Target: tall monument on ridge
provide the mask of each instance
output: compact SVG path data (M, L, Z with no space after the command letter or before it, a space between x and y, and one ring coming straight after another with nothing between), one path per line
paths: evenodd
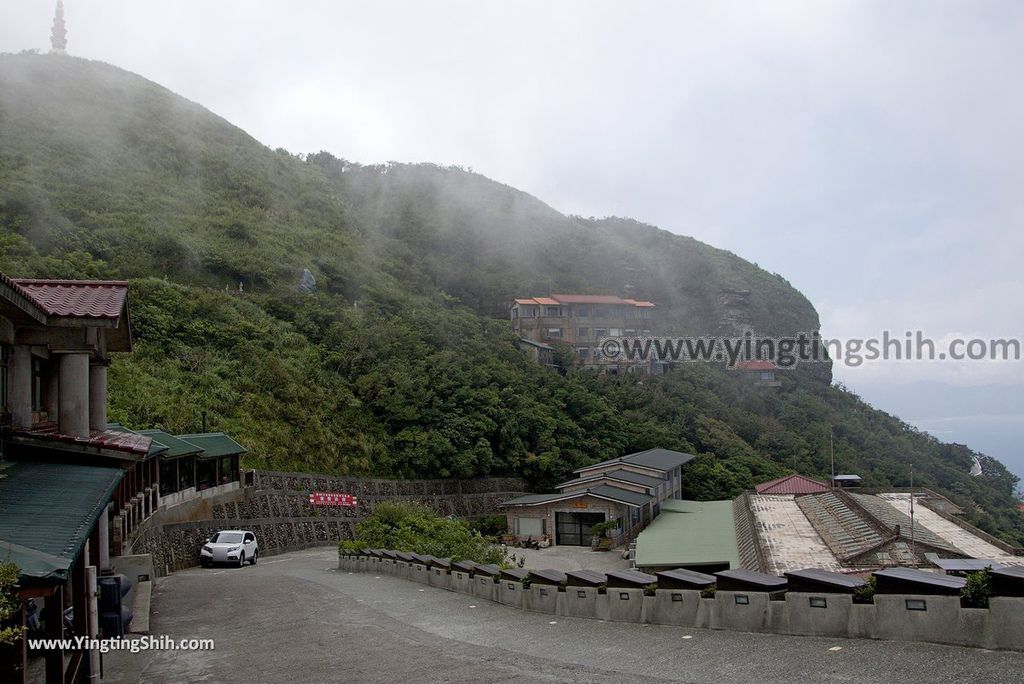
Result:
M58 0L56 7L55 15L51 33L51 47L50 54L57 54L62 55L66 53L67 39L67 33L64 18L64 6L62 0Z

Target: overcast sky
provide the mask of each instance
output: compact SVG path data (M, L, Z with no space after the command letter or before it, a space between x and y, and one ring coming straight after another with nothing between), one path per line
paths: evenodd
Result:
M789 279L817 305L826 336L845 338L921 329L933 336L1024 337L1024 230L1024 2L890 2L807 0L803 2L615 2L551 0L408 1L66 0L69 53L112 63L147 77L215 111L270 146L304 153L323 149L357 162L422 161L462 165L534 194L566 214L629 216L725 248ZM887 385L929 379L960 385L1024 382L1024 362L992 364L869 364L856 369L837 367L836 376L869 398ZM0 52L47 47L54 1L4 0L0 10Z

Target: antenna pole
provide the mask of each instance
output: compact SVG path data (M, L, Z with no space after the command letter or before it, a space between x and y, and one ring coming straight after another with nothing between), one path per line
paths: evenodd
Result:
M831 471L831 485L834 490L836 485L835 480L836 473L835 472L834 447L833 433L830 427L830 449Z
M914 486L913 482L914 476L914 468L911 462L910 469L910 512L911 528L910 532L911 536L911 551L912 555L916 555L915 549L914 520Z

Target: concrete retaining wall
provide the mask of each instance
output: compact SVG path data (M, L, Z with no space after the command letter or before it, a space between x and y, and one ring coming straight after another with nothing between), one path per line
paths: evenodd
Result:
M787 592L782 600L771 600L768 593L718 590L712 598L703 598L697 590L656 589L653 596L646 596L642 588L609 588L603 592L596 587L560 587L539 584L523 587L523 583L503 579L496 583L489 576L471 578L467 572L448 571L433 569L424 573L428 584L529 611L570 617L751 632L881 639L1024 651L1024 597L994 597L988 609L962 608L958 597L915 595L875 594L873 604L853 604L851 595ZM379 559L340 557L338 568L379 574Z

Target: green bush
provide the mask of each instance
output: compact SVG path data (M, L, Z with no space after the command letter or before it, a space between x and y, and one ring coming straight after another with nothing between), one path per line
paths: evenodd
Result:
M968 574L966 580L966 584L961 591L961 605L964 607L979 608L988 608L990 599L993 591L991 576L991 568L989 567L979 571Z
M7 562L0 562L0 645L12 645L20 639L24 632L24 628L18 625L2 626L16 616L21 604L17 594L17 584L20 572L17 565Z
M869 604L873 603L873 598L876 592L877 584L876 578L872 575L867 578L866 584L855 589L853 593L853 603L862 604Z
M479 533L471 529L465 521L442 516L422 504L405 502L387 502L376 505L373 512L355 527L357 540L343 543L349 548L379 548L397 551L411 552L456 560L471 560L478 563L497 564L504 562L504 551Z

